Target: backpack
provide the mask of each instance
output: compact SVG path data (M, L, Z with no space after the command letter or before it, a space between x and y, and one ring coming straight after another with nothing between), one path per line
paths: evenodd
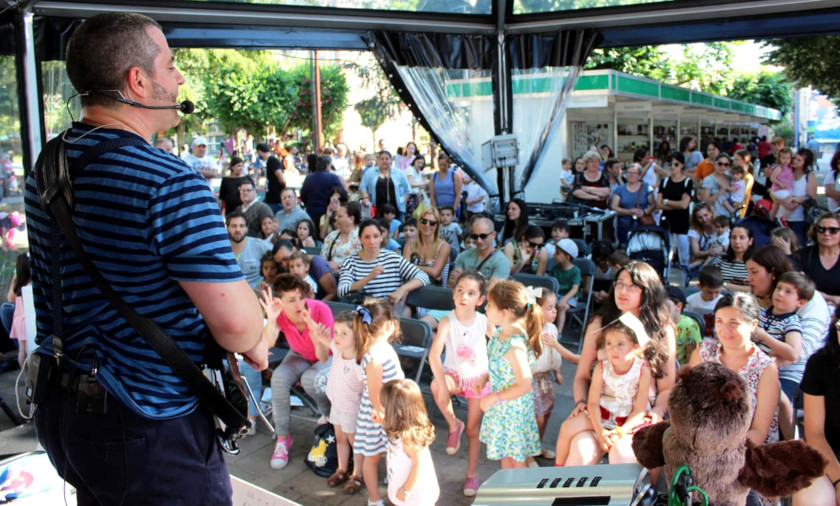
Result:
M318 425L315 429L313 444L305 460L305 464L317 475L324 478L330 477L338 468L338 463L336 437L334 428L332 424L327 423Z

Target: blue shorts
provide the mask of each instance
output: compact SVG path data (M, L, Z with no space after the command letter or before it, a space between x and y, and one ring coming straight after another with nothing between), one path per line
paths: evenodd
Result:
M142 417L125 407L112 397L108 399L107 415L76 414L76 396L52 385L43 402L36 407L35 422L38 439L47 452L59 475L76 488L78 505L113 504L133 505L148 504L187 505L232 505L232 491L230 479L220 448L216 442L213 419L201 408L187 415L167 420L153 420Z

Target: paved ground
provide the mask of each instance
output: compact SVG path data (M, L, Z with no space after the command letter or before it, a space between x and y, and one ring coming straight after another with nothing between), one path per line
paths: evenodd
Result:
M256 436L241 440L241 454L227 458L231 474L304 505L365 505L367 497L365 490L354 496L348 496L339 489L332 489L326 486L325 479L317 476L305 466L304 460L309 448L316 422L307 408L294 408L291 429L295 440L289 465L281 470L270 470L269 461L274 445L273 439L264 427L260 427ZM432 453L441 489L441 499L439 504L456 506L472 504L472 499L464 497L461 492L466 466L466 439L462 439L462 447L455 456L446 456L445 450L447 427L430 396L425 396L438 436L432 446ZM0 456L35 450L38 445L31 422L16 428L4 413L0 413ZM567 381L559 388L554 413L546 432L545 443L547 447L554 448L561 415L570 412L572 406L571 385L575 366L567 363L563 367L563 374ZM18 371L8 371L0 374L0 395L15 412L14 384ZM481 457L479 467L479 477L482 482L488 478L499 468L497 463ZM466 408L456 408L457 415L465 420ZM380 468L380 481L385 477L384 460ZM542 461L542 465L553 465L553 462ZM383 485L380 492L387 494Z

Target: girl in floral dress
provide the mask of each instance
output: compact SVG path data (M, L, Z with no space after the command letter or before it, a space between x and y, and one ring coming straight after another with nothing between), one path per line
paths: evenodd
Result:
M486 311L488 322L497 328L488 344L489 377L491 392L480 400L480 407L485 413L478 439L487 445L487 458L493 460L501 460L502 469L526 467L526 457L541 454L541 446L535 416L530 365L542 351L541 332L543 325L542 311L531 292L519 282L507 280L495 283L490 291Z

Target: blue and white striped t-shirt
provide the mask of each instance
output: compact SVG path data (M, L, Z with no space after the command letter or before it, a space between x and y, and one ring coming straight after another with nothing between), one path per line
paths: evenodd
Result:
M211 337L202 317L178 281L227 282L244 279L233 254L217 202L203 177L177 157L145 144L138 146L125 146L99 156L74 179L74 221L87 253L114 290L140 314L152 319L198 363L202 362L205 344ZM198 399L101 294L54 223L40 208L34 177L31 173L26 182L25 201L29 235L39 351L52 354L53 313L52 308L53 278L50 268L52 237L60 237L64 354L69 361L78 359L81 367L89 367L95 351L99 368L98 377L110 394L139 414L154 419L172 418L193 411ZM114 137L140 137L122 130L98 129L76 122L68 138L67 154L71 165L87 148Z

